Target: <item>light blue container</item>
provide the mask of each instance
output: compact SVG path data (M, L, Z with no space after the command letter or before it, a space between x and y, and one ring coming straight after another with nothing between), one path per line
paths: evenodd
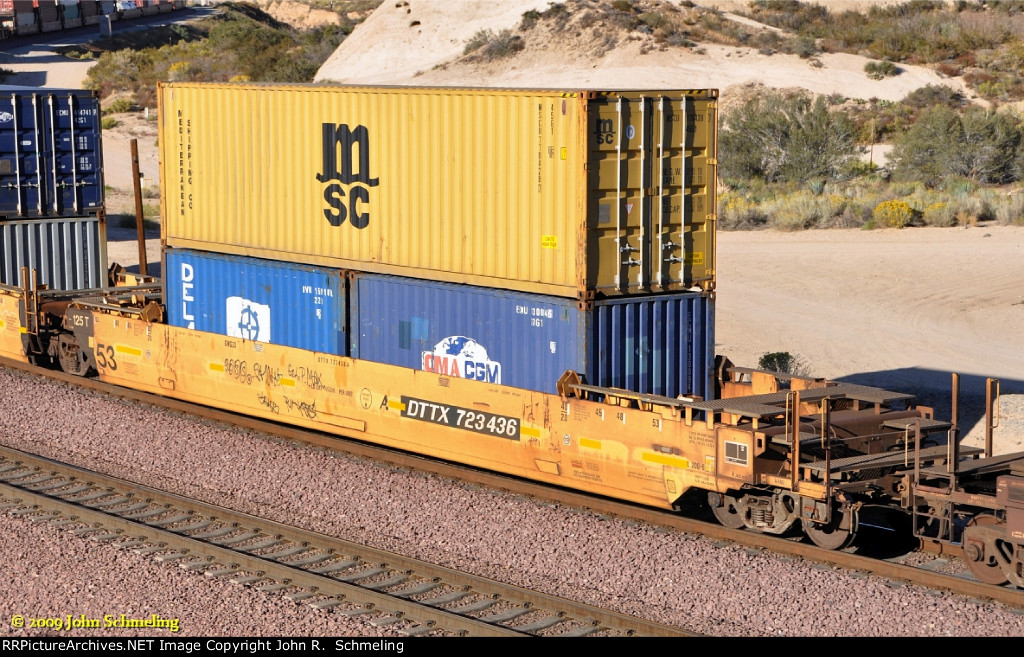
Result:
M165 253L165 300L169 325L337 355L347 355L345 274L338 270L267 260L183 249L168 249Z

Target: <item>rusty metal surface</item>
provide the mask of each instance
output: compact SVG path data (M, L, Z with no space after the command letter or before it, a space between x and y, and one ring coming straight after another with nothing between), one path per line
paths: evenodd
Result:
M693 408L713 412L723 412L750 417L762 417L768 415L776 415L784 412L789 391L778 392L697 402L693 404ZM847 384L839 384L825 387L799 390L801 403L817 402L827 398L838 399L848 399L879 404L914 399L913 395L888 391L883 389L866 386Z
M848 457L831 459L831 472L836 473L869 468L884 468L900 466L906 466L913 463L913 451L905 452L900 451L872 454L859 455ZM923 460L945 459L948 452L948 447L943 445L920 449L920 455ZM968 457L982 453L982 448L961 447L961 456ZM801 467L819 470L825 469L826 462L822 460L809 463L801 463ZM945 472L944 466L941 471Z

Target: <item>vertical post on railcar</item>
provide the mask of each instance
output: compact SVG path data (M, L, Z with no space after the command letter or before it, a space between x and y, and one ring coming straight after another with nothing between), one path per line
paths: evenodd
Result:
M791 488L793 492L799 492L800 456L800 393L796 389L787 394L787 402L790 407L792 421L790 438L791 442L791 457L792 461L791 474Z
M952 373L951 396L951 422L954 428L958 428L959 392L959 377L958 373Z
M144 214L142 202L140 173L139 166L139 159L137 139L131 139L131 148L132 168L133 176L135 199L137 235L139 254L139 275L145 277L148 273L148 266L147 262L144 225Z
M985 445L985 457L991 457L993 453L993 429L998 426L998 413L999 379L989 378L986 381L986 422Z

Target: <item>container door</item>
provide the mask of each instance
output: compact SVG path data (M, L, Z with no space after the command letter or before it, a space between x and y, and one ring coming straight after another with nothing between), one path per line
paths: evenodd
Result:
M14 94L0 98L0 216L14 218L39 215L43 213L44 199L41 194L45 187L45 164L43 160L41 132L41 118L34 94Z
M588 226L590 236L588 248L588 288L603 294L624 294L642 292L649 287L651 266L649 261L650 217L650 198L646 191L651 169L645 165L650 153L650 99L642 97L632 100L600 96L590 106L588 114L589 181Z
M711 264L713 220L710 198L714 193L715 100L696 93L668 92L663 95L598 96L589 106L588 202L589 258L588 282L599 294L618 295L687 289L701 283L713 288Z
M50 139L49 150L52 155L52 168L53 190L51 194L51 212L55 215L79 215L95 212L103 206L102 164L100 146L100 113L97 99L92 96L68 94L50 96L47 105L47 130Z

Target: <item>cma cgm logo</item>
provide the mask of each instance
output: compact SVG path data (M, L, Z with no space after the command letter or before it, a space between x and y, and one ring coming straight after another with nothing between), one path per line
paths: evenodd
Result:
M433 351L422 351L422 370L453 377L470 379L497 384L501 384L501 363L489 359L486 349L474 340L461 336L452 336L444 339L435 345Z
M379 186L379 178L370 178L369 136L367 128L361 125L352 129L348 125L324 123L322 127L322 172L315 176L320 183L328 183L323 192L325 204L324 216L332 226L341 226L348 219L353 227L361 229L369 225L370 215L367 206L370 200L369 188Z

